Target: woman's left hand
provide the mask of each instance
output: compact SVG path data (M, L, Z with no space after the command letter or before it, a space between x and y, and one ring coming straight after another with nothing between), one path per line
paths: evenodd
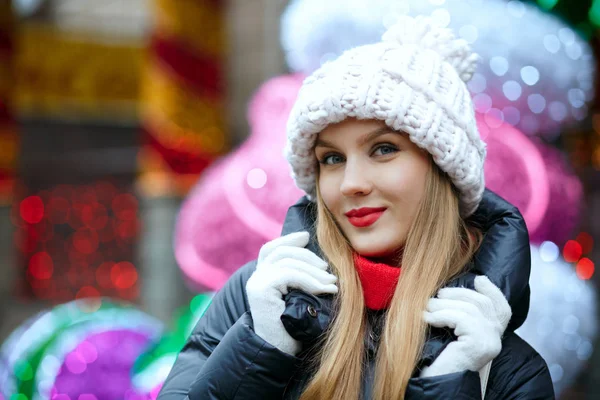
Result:
M433 327L450 327L458 339L447 346L429 367L424 368L421 372L420 377L436 376L468 370L478 371L499 354L502 348L501 339L511 317L511 308L502 292L485 276L478 276L475 280L475 290L464 288L444 288L439 291L437 297L430 299L424 317L425 321Z

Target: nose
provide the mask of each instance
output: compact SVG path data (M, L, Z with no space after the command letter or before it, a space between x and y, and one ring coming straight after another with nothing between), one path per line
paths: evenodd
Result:
M366 173L365 168L360 166L359 163L347 160L344 172L342 183L340 189L342 194L347 197L358 196L363 196L369 194L372 190L372 184Z

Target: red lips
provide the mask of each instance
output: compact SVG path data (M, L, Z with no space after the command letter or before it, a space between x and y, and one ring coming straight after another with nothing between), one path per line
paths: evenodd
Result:
M385 207L375 208L363 207L363 208L351 210L345 214L348 218L351 224L357 227L366 227L371 225L377 221L381 215L385 212L386 208Z

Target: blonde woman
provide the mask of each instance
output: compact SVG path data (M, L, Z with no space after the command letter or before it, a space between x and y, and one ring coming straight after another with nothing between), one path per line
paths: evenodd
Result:
M471 100L465 84L473 73L477 58L464 41L457 40L449 30L436 26L430 19L402 17L383 37L380 43L355 48L321 67L304 82L288 124L286 152L296 183L307 195L289 210L282 237L264 245L257 260L242 267L217 295L184 347L159 396L159 400L234 399L553 399L551 378L543 358L513 332L525 319L529 304L529 245L526 227L518 210L484 188L483 165L486 150L477 130Z

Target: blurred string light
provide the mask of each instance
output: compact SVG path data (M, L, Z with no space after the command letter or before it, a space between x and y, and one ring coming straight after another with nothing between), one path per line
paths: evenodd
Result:
M64 301L85 297L109 296L130 300L137 298L139 292L137 267L129 261L133 245L140 227L138 200L132 194L106 181L101 181L94 184L81 186L60 185L27 197L14 204L11 219L16 228L16 244L27 267L26 284L37 298Z
M531 246L532 264L530 281L531 293L531 306L526 321L516 332L539 352L548 365L557 397L573 383L578 374L591 356L598 328L596 309L596 292L591 282L582 278L579 270L574 270L572 266L560 257L558 246L551 242L544 242L539 248Z
M587 114L587 103L593 100L595 67L591 47L568 26L556 17L538 10L535 6L516 1L490 0L482 2L478 0L414 1L396 2L392 0L375 0L367 6L358 0L321 2L317 0L297 0L291 2L283 17L281 40L290 69L307 74L319 67L325 54L327 59L335 58L348 48L377 41L384 28L394 22L400 13L431 15L438 24L452 28L464 39L468 41L482 58L478 69L469 85L478 112L507 122L529 135L540 135L553 141L565 124L582 120ZM344 28L344 35L338 34Z
M148 344L157 340L162 332L162 324L155 319L131 307L103 299L98 301L83 300L67 303L41 313L27 321L13 331L0 349L0 392L7 399L19 396L28 400L41 400L61 398L65 400L76 400L87 394L95 396L99 399L120 400L129 396L133 399L147 399L147 394L137 392L132 385L130 371L135 360Z
M193 331L200 318L203 316L212 301L213 293L203 293L194 297L189 306L178 311L178 316L174 319L175 323L172 331L168 332L164 335L154 344L150 346L138 357L132 369L133 383L136 389L142 393L150 393L152 399L155 399L176 360L178 354Z
M590 254L593 249L593 238L588 232L582 232L577 235L576 239L567 241L564 246L562 252L564 260L575 264L575 270L578 277L583 280L587 280L591 279L595 272L595 263L589 258L583 256Z

